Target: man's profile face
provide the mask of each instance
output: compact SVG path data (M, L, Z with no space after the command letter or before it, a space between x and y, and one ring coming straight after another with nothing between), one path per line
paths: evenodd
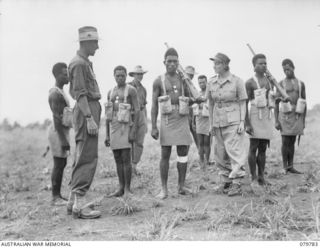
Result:
M135 73L133 76L135 81L140 82L142 81L143 77L144 74L142 73Z
M283 68L283 70L287 78L292 78L294 75L294 69L289 65L284 65Z
M200 78L199 80L198 78L198 83L201 90L205 90L206 88L207 80L204 78Z
M267 64L266 59L262 58L258 58L256 61L255 66L255 71L259 73L265 73L267 69Z
M93 56L95 55L95 52L98 48L99 50L98 41L99 40L88 40L90 41L85 41L86 45L86 50L87 48L88 55Z
M68 84L69 81L68 72L67 68L62 68L60 74L59 74L57 79L60 83L64 84Z
M178 67L179 63L178 56L168 55L165 60L164 63L166 67L166 69L168 73L172 73L176 71Z
M115 79L118 85L124 85L126 83L126 79L127 75L125 71L123 70L116 70L114 76Z
M190 80L192 80L194 76L194 74L186 73Z

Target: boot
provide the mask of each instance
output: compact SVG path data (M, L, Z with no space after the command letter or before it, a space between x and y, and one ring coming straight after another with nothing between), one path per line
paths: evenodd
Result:
M98 218L101 216L101 212L96 210L93 210L89 208L90 203L87 203L85 197L78 194L75 194L74 200L75 199L72 209L72 212L73 218L80 219L91 219Z
M67 214L70 215L72 214L72 210L74 203L75 193L74 193L71 191L69 195L68 201L67 204Z
M241 185L237 183L232 183L230 190L228 192L228 196L232 197L233 196L241 195L242 193L241 189Z

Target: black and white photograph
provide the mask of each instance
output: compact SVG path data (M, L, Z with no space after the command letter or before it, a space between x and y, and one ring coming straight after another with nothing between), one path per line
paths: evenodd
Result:
M320 66L320 0L90 0L0 0L0 247L36 246L41 247L106 247L109 241L137 241L121 245L189 246L193 245L225 247L312 247L320 245L320 118L320 83L317 78ZM208 241L199 243L176 241Z

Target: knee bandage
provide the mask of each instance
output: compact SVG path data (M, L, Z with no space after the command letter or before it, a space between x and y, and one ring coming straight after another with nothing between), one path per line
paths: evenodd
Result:
M177 162L182 163L187 163L188 161L188 156L177 156Z

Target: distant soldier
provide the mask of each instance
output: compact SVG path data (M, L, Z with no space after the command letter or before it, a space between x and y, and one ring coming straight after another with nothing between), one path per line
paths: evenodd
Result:
M201 103L195 103L192 105L193 109L193 121L197 136L199 153L200 161L201 168L206 171L208 166L210 155L210 126L209 117L208 102L203 102ZM205 99L207 84L207 78L205 75L201 75L198 77L198 81L200 89L200 95Z
M198 138L196 130L196 127L193 122L194 117L192 108L190 107L189 121L189 125L190 131L194 140L194 142L198 150L199 150ZM195 70L195 68L193 66L186 66L185 69L186 74L187 74L191 81L194 77L196 73ZM192 99L195 100L197 99Z
M133 77L134 79L133 81L129 83L131 85L136 88L139 104L139 111L137 116L138 122L136 138L135 142L133 143L132 160L132 168L133 172L135 175L139 174L137 170L137 165L140 161L143 151L143 146L145 135L147 132L147 112L146 108L147 100L147 93L146 89L142 84L143 75L147 72L143 70L142 66L138 65L130 72L129 71L129 76Z
M108 94L109 109L107 106L106 134L105 145L110 146L113 152L116 165L119 182L119 188L116 192L111 194L110 196L118 197L123 195L127 196L131 193L130 189L132 172L131 159L131 149L132 143L136 140L137 126L139 120L137 117L139 113L139 107L137 93L136 89L132 86L126 83L127 72L125 67L121 66L117 66L114 70L114 75L117 85Z
M157 127L157 119L160 105L161 122L160 123L160 139L161 151L160 170L162 189L157 197L163 199L168 196L167 184L169 167L169 162L172 146L177 146L178 193L183 195L190 192L190 189L185 187L185 181L187 169L188 155L188 148L192 142L189 126L189 93L188 89L183 81L181 76L176 72L179 64L178 55L177 51L173 48L169 48L164 55L164 64L166 67L166 73L160 76L154 81L153 86L152 111L151 110L152 124L152 130L151 134L154 139L159 139L159 131Z
M248 162L252 179L252 186L261 185L265 185L266 183L264 176L266 157L266 151L267 147L270 143L270 139L272 138L273 128L272 108L274 107L272 95L272 87L265 75L267 68L266 56L262 54L258 54L253 57L252 62L254 67L255 75L246 82L246 89L248 97L247 103L246 126L246 131L250 136L250 145L248 157ZM258 178L256 172L256 167L258 167ZM248 105L250 102L250 111L248 111Z
M305 84L295 76L294 70L295 68L293 62L289 59L285 59L282 63L283 70L286 76L286 78L281 81L280 84L286 91L290 98L290 102L286 102L281 99L279 91L277 93L278 99L276 102L275 113L275 117L276 129L280 130L282 138L282 145L281 149L284 169L286 173L291 172L289 173L301 174L301 172L295 169L293 164L294 158L295 145L296 137L302 135L305 127L305 120L307 111L306 102L306 93Z
M53 116L53 124L49 128L49 139L50 149L53 156L53 160L54 164L51 176L52 188L52 205L58 206L61 205L66 205L67 199L61 196L61 187L64 169L67 163L67 157L70 150L69 136L69 132L70 126L66 126L66 123L63 123L63 113L65 108L70 106L69 101L67 96L63 90L64 85L69 83L67 67L66 63L56 63L53 67L52 72L56 80L55 87L51 88L49 92L49 103Z
M92 65L88 58L90 56L94 56L95 52L98 48L98 33L95 27L86 26L79 29L79 36L80 48L75 56L72 60L69 66L70 84L70 94L76 102L73 113L75 137L76 146L75 157L70 184L71 190L67 207L68 213L72 213L75 218L79 218L88 219L100 217L100 211L91 210L88 206L90 205L85 196L90 187L94 177L97 165L98 157L98 136L101 110L101 106L99 102L101 96Z

